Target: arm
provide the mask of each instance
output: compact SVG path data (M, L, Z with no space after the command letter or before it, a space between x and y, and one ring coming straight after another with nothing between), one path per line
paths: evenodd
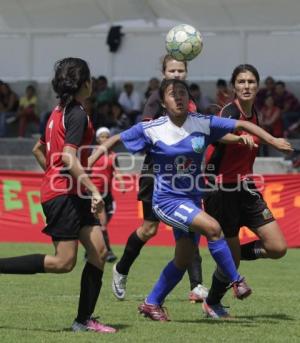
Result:
M37 161L43 170L46 170L46 145L41 143L42 142L38 141L33 148L32 152Z
M271 135L263 129L256 125L250 122L246 121L237 120L235 130L243 130L248 132L249 133L258 137L262 140L276 149L282 152L288 153L293 151L293 148L292 148L290 143L284 139L282 138L276 138Z
M259 147L255 143L252 136L248 135L243 135L239 136L232 134L228 133L230 134L227 134L220 139L219 142L225 144L239 144L248 145L251 150L254 147Z
M96 186L92 182L84 170L81 164L76 155L77 153L77 149L71 146L64 146L62 160L64 164L68 169L69 173L75 178L80 180L81 185L87 188L87 190L91 192L92 196L92 205L91 209L92 213L97 213L101 211L103 207L103 201L101 196Z
M88 168L91 168L100 156L107 152L109 150L117 144L121 139L119 134L118 134L111 137L96 149L94 151L90 156L88 159Z

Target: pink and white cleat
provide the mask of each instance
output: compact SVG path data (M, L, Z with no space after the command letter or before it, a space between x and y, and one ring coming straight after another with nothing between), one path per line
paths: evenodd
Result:
M80 323L76 321L74 321L71 328L73 332L90 331L96 332L99 333L116 333L117 331L118 330L114 328L103 324L99 322L96 318L91 318L84 324Z

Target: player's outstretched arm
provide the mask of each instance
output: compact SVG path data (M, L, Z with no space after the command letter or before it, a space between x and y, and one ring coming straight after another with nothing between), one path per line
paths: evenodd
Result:
M258 137L266 143L272 146L276 149L280 151L285 153L289 153L293 151L293 149L290 143L286 140L282 138L278 138L274 137L267 132L263 129L256 125L250 122L246 121L237 120L235 129L238 130L243 130L248 132Z
M227 134L219 140L220 143L229 144L240 144L247 145L251 150L253 147L257 147L257 143L256 145L253 138L251 135L243 135L239 136L232 134L228 133L230 134Z
M90 157L88 159L88 168L91 168L98 159L98 158L104 154L120 141L121 139L119 134L118 134L109 138L102 144L94 150Z

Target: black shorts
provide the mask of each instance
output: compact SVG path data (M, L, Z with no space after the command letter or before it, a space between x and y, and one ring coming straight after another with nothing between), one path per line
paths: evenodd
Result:
M55 241L64 240L78 240L80 230L85 226L89 226L100 225L99 221L91 212L91 199L83 199L75 195L62 195L41 204L46 218L46 227L41 231L53 238L51 239Z
M231 191L219 190L212 192L208 192L205 197L204 203L205 211L219 222L226 238L237 237L241 226L246 226L254 230L262 226L275 220L271 212L259 191L253 185L248 188L242 187L238 190L232 190L238 185L234 184L223 185Z
M155 222L159 222L159 220L156 216L152 208L152 201L148 202L146 201L142 201L143 209L143 214L144 220Z
M107 195L105 196L103 196L104 206L106 214L111 217L115 212L116 208L116 205L113 197L111 193L107 193Z

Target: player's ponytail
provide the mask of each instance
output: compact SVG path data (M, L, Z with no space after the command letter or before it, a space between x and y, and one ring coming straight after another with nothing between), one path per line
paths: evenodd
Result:
M73 100L83 84L85 82L90 80L90 71L86 61L79 58L75 58L69 57L70 58L65 58L56 62L54 68L55 73L54 77L52 81L52 86L59 100L60 106L65 107Z

